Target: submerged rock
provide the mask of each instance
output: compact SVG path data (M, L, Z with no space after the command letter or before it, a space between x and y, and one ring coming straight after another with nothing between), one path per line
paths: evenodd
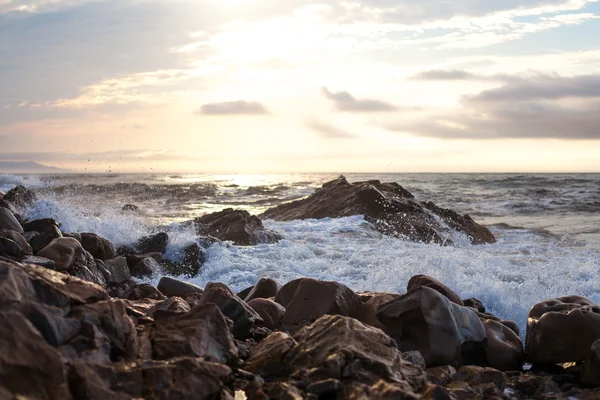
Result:
M315 219L343 217L357 215L362 215L382 233L420 242L444 244L450 242L448 227L456 231L465 233L474 244L496 242L493 234L486 228L476 223L467 215L462 216L451 210L439 208L430 202L426 203L417 201L413 195L396 183L382 183L376 180L350 184L343 176L325 184L308 198L280 205L266 211L260 217L283 221L298 219Z

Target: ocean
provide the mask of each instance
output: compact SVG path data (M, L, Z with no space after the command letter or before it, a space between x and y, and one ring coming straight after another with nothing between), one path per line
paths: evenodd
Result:
M271 277L282 283L304 276L341 282L356 290L404 292L409 278L417 273L431 275L451 287L464 298L475 297L481 300L489 311L502 318L517 321L523 333L529 308L538 301L564 295L582 295L600 302L600 174L344 174L350 182L374 179L398 183L422 201L432 201L442 207L469 214L475 221L488 226L497 238L497 244L473 245L457 232L450 247L411 242L380 235L360 216L332 219L280 222L265 220L264 225L283 234L285 239L277 244L240 247L226 243L214 245L207 250L207 260L198 276L189 280L201 286L211 281L222 281L235 290L242 290L262 277ZM39 200L22 214L30 218L52 217L61 223L63 232L96 232L119 245L132 243L142 236L162 230L170 235L167 258L181 258L182 249L197 240L193 229L181 223L203 214L231 207L258 214L273 206L309 195L324 183L339 176L331 173L315 174L300 174L260 175L172 174L74 174L52 175L0 175L0 190L6 191L18 184L35 189ZM137 212L121 211L124 204L133 204L139 207ZM159 275L150 281L156 285Z

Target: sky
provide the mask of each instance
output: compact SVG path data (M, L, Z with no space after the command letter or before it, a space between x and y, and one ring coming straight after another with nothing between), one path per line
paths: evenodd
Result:
M91 172L171 171L260 173L291 172L600 172L600 0L345 0L341 1L279 0L0 0L0 161L35 161L53 166Z

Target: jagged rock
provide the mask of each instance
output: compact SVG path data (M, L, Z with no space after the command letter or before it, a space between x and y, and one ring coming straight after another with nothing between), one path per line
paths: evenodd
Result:
M51 241L49 245L40 250L36 255L50 259L55 262L55 267L57 271L69 271L73 265L81 256L84 250L79 242L75 239L62 237L63 238L57 238Z
M394 300L401 296L400 294L392 293L388 293L386 294L378 294L371 297L367 300L365 304L371 305L374 309L377 309L385 304L389 303L389 302Z
M282 329L288 331L296 331L304 326L312 323L325 314L336 314L358 318L362 316L363 308L363 304L359 296L345 285L336 282L322 281L309 278L301 278L299 282L293 281L283 286L279 292L276 298L281 300L279 293L285 292L288 285L296 288L293 295L287 305L283 304L286 310L282 322Z
M462 366L452 378L452 381L457 382L463 382L474 388L481 385L491 383L502 393L506 387L507 381L507 376L502 372L492 368L468 365L470 366Z
M43 257L35 256L27 256L18 261L24 264L30 264L35 265L49 269L54 270L55 270L55 262L52 260Z
M169 298L152 306L151 308L146 311L146 315L152 317L156 311L166 311L174 313L184 313L190 311L191 309L190 305L183 299L179 297L169 297Z
M266 211L260 217L283 221L298 219L320 219L328 217L333 218L357 215L362 215L384 234L401 237L420 242L432 242L441 244L450 243L448 227L457 231L465 233L474 244L495 242L495 238L488 229L476 223L467 215L461 216L453 211L437 207L432 202L424 203L416 201L413 195L396 183L382 183L376 180L350 184L343 176L325 184L313 194L307 198L280 205Z
M221 283L211 282L206 285L203 295L198 304L214 303L219 307L222 313L233 321L233 334L236 339L244 339L250 336L253 329L256 323L263 324L263 320L257 313L235 294L225 285Z
M401 355L403 359L421 368L422 369L426 369L426 365L425 361L423 357L419 351L409 351L407 352L402 352Z
M154 235L147 236L142 238L136 243L134 247L138 254L148 253L152 253L156 252L159 253L164 254L169 240L168 234L164 232L161 232Z
M46 343L34 326L20 314L16 312L1 310L0 315L0 397L4 398L51 399L71 399L63 367L63 363L58 352Z
M17 243L10 239L2 236L0 236L0 256L8 257L12 259L18 259L24 257L25 253L21 247Z
M304 400L303 392L296 387L291 384L283 382L277 381L275 382L269 382L263 385L263 391L267 395L269 399L288 400Z
M462 300L462 301L464 305L475 309L479 312L483 313L487 312L482 302L479 300L475 298L468 298L470 299L466 299Z
M130 271L125 257L119 257L109 260L107 260L104 264L109 273L109 277L105 278L108 284L120 284L129 280L131 277Z
M416 275L411 277L407 285L407 292L422 286L428 287L437 291L446 297L451 301L459 305L463 306L464 304L461 298L453 291L445 285L439 281L431 277L424 275Z
M346 395L346 391L344 386L340 380L334 379L328 378L330 379L319 380L321 381L311 382L306 388L306 392L316 395L319 398L336 398L343 399Z
M428 368L426 369L427 377L428 381L434 384L446 386L448 384L457 371L454 367L450 365L445 366L440 366Z
M248 306L250 306L262 319L266 327L272 330L280 329L283 318L285 312L285 308L279 304L269 299L261 298L257 298L247 302Z
M0 229L3 229L15 231L19 233L23 233L24 232L22 227L18 220L16 219L14 214L9 209L1 207L0 210Z
M91 254L84 250L81 253L74 261L69 270L69 274L88 281L93 282L101 286L106 286L106 281L104 276L108 274L108 271L101 271Z
M85 232L80 234L81 236L81 244L84 249L90 253L93 257L104 261L108 260L113 259L117 256L115 248L113 244L109 240L98 235L94 233Z
M268 377L280 377L287 376L291 371L286 365L282 365L283 358L288 351L297 344L295 340L286 333L282 332L273 332L264 339L253 349L250 357L246 362L244 368L248 371Z
M0 236L11 240L17 244L21 249L24 255L32 255L33 251L31 247L24 237L16 231L3 229L0 232Z
M578 296L568 296L544 301L534 305L530 310L527 321L526 342L526 351L528 359L534 364L544 364L583 361L587 356L591 346L600 336L600 305L586 298Z
M515 371L521 369L525 360L525 354L521 340L510 328L499 322L491 320L487 320L483 322L486 331L487 339L486 359L490 367L503 371Z
M163 273L171 275L178 276L183 275L189 277L194 277L198 275L201 266L205 260L205 252L195 243L184 249L184 254L181 262L168 261L162 264Z
M35 327L49 344L55 347L65 344L79 333L82 327L82 321L67 316L69 309L63 308L53 307L33 302L23 302L19 308L19 310Z
M163 257L161 253L155 252L151 252L153 253L137 254L125 254L124 256L126 259L129 267L131 268L133 267L145 258L149 257L154 259L157 263L159 263L163 262Z
M437 291L426 286L422 286L412 290L399 298L380 307L377 313L377 317L385 327L385 332L395 339L402 351L416 350L420 351L429 367L440 365L460 365L464 362L481 364L485 362L485 355L486 333L483 325L477 316L470 308L457 305Z
M12 189L7 192L4 196L4 200L13 204L19 207L23 207L28 206L32 204L37 200L37 196L35 194L32 190L28 189L21 185L18 185Z
M153 357L157 359L166 359L183 356L190 356L205 357L209 360L224 363L233 363L237 360L238 352L233 340L226 318L215 304L202 304L196 306L186 313L180 314L165 312L155 313L156 326L152 333Z
M127 299L132 300L147 299L162 300L166 299L166 296L162 294L159 290L151 285L147 284L141 284L137 285L133 285L129 290L123 297Z
M256 285L252 287L250 291L244 299L247 303L248 302L254 299L263 298L267 299L276 296L278 292L281 287L275 280L268 278L260 278Z
M198 235L209 235L224 241L231 241L236 245L249 246L264 243L268 244L277 242L283 238L279 233L266 229L259 218L251 215L246 210L236 210L230 208L217 212L194 219Z
M157 272L159 268L158 263L154 259L150 257L146 257L136 264L134 267L130 268L131 277L132 276L139 278L145 278L154 276Z
M183 298L185 298L191 294L196 293L202 294L203 290L199 287L193 284L175 279L167 276L163 276L160 280L157 287L160 292L166 296L170 297L173 296L177 296Z
M122 211L138 211L139 209L139 207L133 204L126 204L122 207Z
M38 253L52 242L54 239L63 237L62 233L56 226L50 226L40 233L31 237L29 241L34 253L36 254Z
M42 219L37 219L29 221L23 223L23 229L27 232L32 231L43 232L50 228L55 228L59 229L60 225L57 221L52 218L40 218Z

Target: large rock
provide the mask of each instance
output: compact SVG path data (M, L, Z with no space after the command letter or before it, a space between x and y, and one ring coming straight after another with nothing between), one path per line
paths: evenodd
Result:
M225 241L231 241L235 244L245 246L254 245L264 243L275 243L283 238L279 233L266 229L259 218L250 214L244 210L235 210L230 208L200 217L194 220L199 235L209 235Z
M534 305L530 310L527 321L526 342L526 351L529 361L535 364L574 362L585 360L591 346L600 336L600 305L586 298L578 296L567 296L544 301Z
M491 320L487 320L483 322L486 331L487 339L486 359L490 367L503 371L514 371L521 370L525 360L525 354L522 342L518 335L505 325L497 321Z
M80 234L81 238L80 242L83 248L87 251L95 258L105 261L116 257L116 251L114 246L109 240L98 235L94 233L89 233L85 232Z
M155 312L156 327L152 332L153 355L154 359L167 359L175 357L188 356L205 357L209 360L224 363L231 363L237 360L238 352L233 340L227 320L215 304L204 304L196 306L186 313Z
M130 271L125 257L119 257L109 260L104 263L105 267L109 273L109 275L106 279L107 283L112 284L120 284L129 280L131 277Z
M460 296L459 296L453 291L445 285L439 281L433 278L426 275L414 275L409 281L407 285L407 292L419 287L425 286L435 290L439 292L446 297L451 301L462 306L464 304Z
M276 377L289 375L290 371L289 367L282 365L283 358L290 349L298 344L291 336L286 333L280 332L273 332L260 342L256 347L252 349L252 353L250 357L246 362L244 368L249 371L268 377L271 376Z
M43 232L52 227L59 229L61 225L57 221L52 218L40 218L42 219L37 219L29 221L23 223L23 228L26 232L30 231Z
M149 278L154 276L157 272L159 268L158 264L154 259L150 257L146 257L136 264L134 267L130 268L131 277L132 276L139 278Z
M21 249L25 255L32 255L33 251L31 247L24 237L19 233L15 231L2 229L0 232L0 236L11 240L17 244Z
M485 346L487 337L485 329L479 318L470 308L457 305L439 292L426 286L422 286L414 289L401 297L380 307L377 313L377 317L385 327L385 331L397 341L399 348L403 351L418 350L423 355L428 367L440 365L450 365L457 366L463 363L485 363Z
M4 196L4 200L13 204L19 207L23 207L28 206L32 204L37 200L37 196L35 194L32 190L28 189L21 185L18 185L12 189L7 192Z
M248 302L254 299L263 298L267 299L268 298L275 297L281 287L276 281L270 278L260 278L258 282L252 288L248 294L244 299L247 303Z
M248 306L250 306L262 319L266 327L272 330L277 330L281 328L283 317L285 313L285 308L279 304L269 299L261 298L257 298L247 302Z
M593 342L586 358L583 366L583 370L581 374L581 380L584 384L596 386L600 386L600 339Z
M169 240L168 234L164 232L159 232L159 233L141 238L134 246L136 251L141 254L146 253L151 253L155 252L163 254L166 250L167 245Z
M194 293L202 294L203 290L199 286L192 284L188 282L181 281L167 276L163 276L160 280L157 287L160 292L167 297L176 296L184 298Z
M263 213L260 217L283 221L298 219L315 219L343 217L357 215L362 215L382 233L421 242L445 244L451 242L449 238L450 232L448 228L467 234L472 243L494 243L495 239L492 233L486 228L476 223L467 215L462 216L451 210L439 208L430 202L426 203L417 201L413 195L396 183L382 183L376 180L350 184L343 176L325 184L309 197L272 208Z
M345 285L335 282L321 281L310 278L300 278L299 282L293 281L283 286L280 292L286 293L286 286L295 287L294 293L289 302L285 301L281 304L286 308L282 323L282 329L288 331L296 331L304 326L312 323L322 316L328 314L332 315L334 314L347 316L355 318L361 318L363 310L363 304L359 296ZM281 299L278 294L276 301Z
M46 247L45 247L36 254L38 256L47 258L53 260L55 263L55 267L57 271L69 271L73 265L81 256L84 250L81 245L76 239L64 237L53 239Z
M4 229L11 230L15 231L19 233L23 233L24 232L22 227L18 220L16 219L14 214L10 210L6 208L0 207L0 229Z
M175 276L186 276L191 278L197 276L201 266L205 261L205 252L198 244L194 243L184 249L184 253L181 262L168 260L161 265L164 273Z
M55 239L63 237L61 232L58 227L50 225L44 231L40 231L41 233L36 234L32 236L29 241L33 250L33 252L37 254L41 250L47 246ZM28 231L27 233L38 232L36 231Z
M10 239L2 236L0 236L0 256L7 257L13 259L18 259L23 257L26 255L22 248L17 243Z

